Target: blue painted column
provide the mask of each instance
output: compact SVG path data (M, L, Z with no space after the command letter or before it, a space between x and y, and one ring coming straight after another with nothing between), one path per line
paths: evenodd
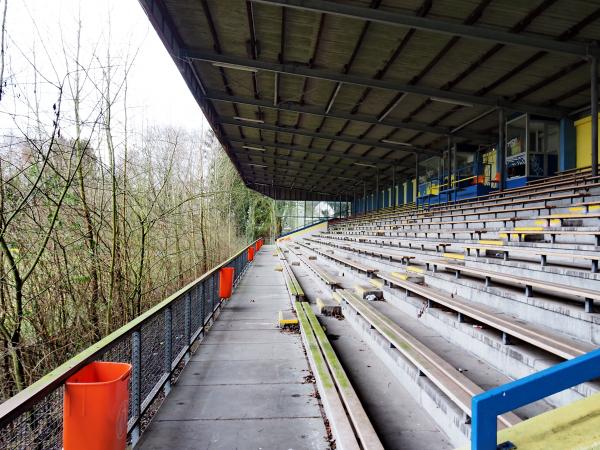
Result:
M497 153L497 172L500 174L498 186L498 190L501 191L505 189L506 185L506 162L505 139L505 114L503 109L499 107L498 112L498 123L499 139Z
M377 171L376 176L376 187L374 195L374 208L372 209L379 209L380 207L380 198L379 179L379 171Z
M406 182L406 199L407 203L409 203L413 201L413 182L414 181L410 180Z
M567 118L562 118L560 122L559 139L560 137L559 162L559 171L569 170L576 167L576 132L573 121Z

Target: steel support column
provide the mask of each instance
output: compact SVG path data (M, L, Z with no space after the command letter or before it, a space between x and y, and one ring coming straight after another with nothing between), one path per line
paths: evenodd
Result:
M500 170L500 174L498 182L498 190L503 191L505 187L506 183L506 175L505 140L505 118L504 109L499 108L498 118L499 120L498 125L499 129L498 132L499 138L497 155L498 161L498 165Z
M379 171L377 171L376 175L376 179L375 198L375 202L374 209L377 210L379 209L379 198L380 194L379 189Z
M591 172L592 176L598 176L598 60L595 56L590 59L591 75L591 153Z
M396 205L396 192L395 173L396 169L395 166L392 166L392 190L391 194L393 198L394 199L390 202L392 207L395 207Z
M453 175L451 178L451 186L453 189L453 193L454 201L458 200L457 199L457 190L458 184L457 184L459 177L458 169L457 164L457 145L452 143L452 139L450 137L450 142L451 144L450 149L452 156L452 167Z
M420 177L419 168L419 162L420 156L417 152L415 155L415 191L414 195L415 203L417 203L419 191L419 175Z

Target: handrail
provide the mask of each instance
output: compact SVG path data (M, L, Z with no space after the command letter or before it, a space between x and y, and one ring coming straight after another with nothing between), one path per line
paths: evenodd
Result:
M133 445L139 436L139 422L142 415L161 389L170 386L170 380L173 370L189 353L191 346L204 331L206 324L212 320L221 303L217 293L219 270L224 267L231 266L235 268L234 286L238 283L248 264L245 253L248 248L256 245L257 240L241 249L235 254L139 316L73 357L0 405L0 447L7 443L10 424L24 414L31 413L35 406L61 387L68 378L88 363L110 352L115 347L125 342L127 337L131 338L131 342L126 342L126 352L130 352L133 367L132 378L132 391L139 390L131 394L132 415L129 419L129 429ZM164 365L169 367L152 388L145 398L141 398L141 377L143 373L141 347L142 327L149 326L157 318L161 318L160 313L164 313L164 325L160 324L164 329ZM184 333L186 341L179 350L170 340L174 331ZM192 307L195 307L200 317L192 317ZM195 330L191 325L195 319L199 323ZM173 317L172 310L177 308L177 317ZM209 299L211 311L205 310ZM151 361L162 368L162 362ZM196 303L192 305L192 294ZM136 361L141 366L136 368ZM168 325L170 333L166 332Z
M600 377L600 348L590 352L515 381L497 387L475 396L472 400L472 411L471 450L497 450L497 439L496 416L502 414L567 389L584 382Z

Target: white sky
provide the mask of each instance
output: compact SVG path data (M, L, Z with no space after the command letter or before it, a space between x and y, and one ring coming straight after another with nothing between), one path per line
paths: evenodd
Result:
M67 72L63 50L64 45L74 52L76 40L78 15L80 10L82 26L82 40L80 60L96 64L99 71L102 63L93 60L93 52L105 61L109 40L111 54L116 68L124 59L125 55L138 52L128 78L127 103L129 107L129 129L149 125L172 125L189 129L201 129L207 127L207 123L174 63L154 30L137 0L8 0L6 65L5 74L8 86L0 104L0 128L3 134L9 134L16 124L15 118L10 114L27 114L26 109L32 110L31 101L37 94L40 107L46 114L51 114L53 104L57 97L56 80L64 77ZM67 96L63 100L64 117L69 114ZM37 75L32 64L34 54ZM90 83L88 94L93 90ZM0 4L0 8L4 7L4 0Z

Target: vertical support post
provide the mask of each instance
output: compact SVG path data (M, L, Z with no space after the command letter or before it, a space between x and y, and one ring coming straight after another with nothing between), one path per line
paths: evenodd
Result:
M167 307L164 312L164 365L163 369L165 374L167 375L167 379L164 386L164 394L168 395L171 389L171 378L172 356L172 312L171 307Z
M202 334L204 337L204 329L206 316L205 305L205 301L204 282L201 282L198 286L198 293L200 305L201 325L202 329L203 328Z
M498 191L503 191L505 187L506 183L506 179L505 142L505 116L503 108L498 108L498 118L499 120L498 125L499 129L498 130L499 138L497 156L499 164L500 173L498 187Z
M447 169L446 152L445 150L440 157L441 169L440 188L440 192L442 189L446 189L441 185L444 185L445 181L445 174Z
M476 396L472 403L471 449L476 450L483 450L496 448L497 442L497 414L495 414L491 411L485 409L490 407L483 401L476 401L479 400Z
M362 211L364 214L367 210L366 206L367 204L366 186L366 182L364 180L363 183L363 195L364 201Z
M211 277L208 280L208 290L207 294L210 302L210 307L209 314L211 322L210 322L212 325L214 308L213 291L213 276L209 276Z
M451 136L447 135L447 148L446 152L447 160L447 185L445 189L449 192L446 196L446 200L449 201L450 199L451 179L452 169L451 146Z
M598 62L597 57L593 56L590 61L591 69L591 141L591 176L598 176Z
M131 383L131 407L132 417L136 419L135 425L131 431L131 446L134 448L140 437L141 409L141 368L142 363L141 354L141 332L137 330L131 334L131 345L132 349L131 360L132 364Z
M443 175L442 168L442 164L443 156L439 156L441 157L438 157L437 178L437 203L440 203L441 196L442 182L442 173ZM429 200L429 205L431 205L431 196Z
M449 201L450 201L451 177L452 171L451 144L451 137L449 134L447 137L447 148L446 152L447 164L446 163L447 169L447 184L445 188L446 191L447 189L446 200Z
M212 281L213 279L212 286L213 310L213 313L220 305L220 300L218 295L219 273L217 270L211 277ZM256 258L256 254L255 252L255 256Z
M396 168L393 164L392 166L392 188L391 195L393 198L390 203L392 207L395 207L396 205L396 191L395 174Z
M415 201L415 203L418 207L419 182L419 175L420 177L419 168L419 161L420 157L419 153L415 153L415 185L416 187L414 195Z
M379 171L377 168L376 175L376 181L374 209L377 210L379 209L379 198L380 194L379 189Z
M184 321L184 334L185 336L187 349L185 353L184 359L184 363L187 364L190 358L191 332L191 294L189 290L185 296Z
M457 186L458 186L457 182L459 178L459 174L457 164L457 148L456 143L451 142L451 147L450 147L452 154L452 172L451 182L452 184L454 201L456 202L457 198Z

